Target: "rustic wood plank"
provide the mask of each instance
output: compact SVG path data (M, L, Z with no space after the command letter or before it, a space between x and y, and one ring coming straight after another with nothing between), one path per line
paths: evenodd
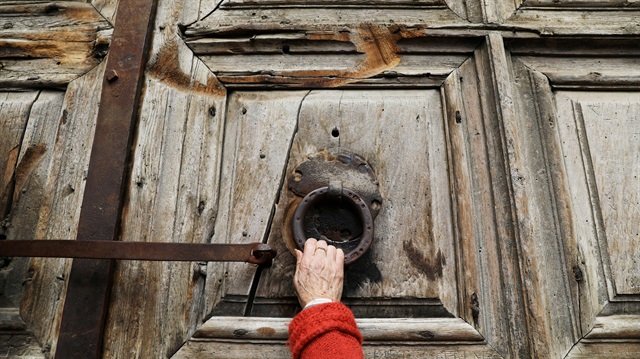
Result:
M525 0L522 5L527 8L534 7L547 7L560 8L564 7L571 8L614 8L618 7L623 8L631 8L640 6L640 1L636 0Z
M32 91L28 92L4 92L0 93L0 116L3 120L0 123L0 132L2 135L0 142L0 212L3 221L5 215L10 208L6 207L12 205L9 201L9 196L11 195L14 175L20 151L23 136L32 106L39 93L38 91ZM5 225L0 226L0 234L4 235Z
M568 359L585 359L603 357L615 359L632 359L640 357L640 343L636 342L613 342L589 341L583 340L576 344L576 345L566 357Z
M79 2L58 2L54 3L25 1L13 3L3 3L0 7L0 57L0 87L7 88L40 87L61 87L84 74L99 63L106 54L111 32L111 27L90 4Z
M471 355L478 358L500 358L495 351L484 343L483 339L472 326L460 319L446 318L411 319L406 318L386 319L375 319L356 319L358 327L363 335L365 343L363 347L366 357L377 358L428 357L440 355ZM210 319L198 329L191 338L173 358L201 358L213 356L223 358L238 358L247 356L270 358L291 356L285 344L288 337L288 325L291 319L283 318L217 317Z
M308 155L325 148L330 151L347 150L358 154L369 160L377 174L383 199L382 210L376 220L375 238L368 256L347 269L344 297L371 298L385 297L440 298L448 310L455 313L457 309L457 298L455 286L455 264L449 214L450 210L447 176L442 171L446 169L446 156L439 95L435 90L420 91L314 91L307 97L300 110L298 129L289 159L287 174ZM294 296L291 280L293 275L294 257L284 252L260 281L257 297L282 298ZM280 251L288 252L282 239L287 208L294 197L285 184L268 241ZM332 129L338 129L339 137L332 134ZM402 218L415 218L407 224Z
M596 100L591 92L577 99L582 107L582 120L588 148L583 148L584 156L588 150L598 193L599 205L604 227L606 246L610 260L612 280L616 295L640 295L640 273L637 266L640 261L640 235L639 231L640 211L640 92L622 93L617 92L608 94L599 93Z
M12 201L8 215L7 240L18 238L36 239L37 225L42 216L42 212L50 198L50 194L46 192L51 170L56 155L54 151L56 136L58 129L58 123L56 119L60 118L65 93L61 91L40 91L32 101L27 115L28 119L19 148L18 162L15 168L13 193L8 198ZM10 266L3 269L2 274L7 276L9 288L8 294L3 292L3 300L5 294L10 297L10 303L2 303L13 307L18 312L24 289L22 284L32 279L29 272L34 270L28 258L16 258L11 260ZM32 329L19 319L23 328L15 331L11 337L2 346L6 345L8 356L21 358L34 353L38 356L43 356L44 349L38 345L33 332L37 335L43 332Z
M449 344L441 345L421 345L398 343L382 343L369 345L364 343L363 349L365 358L386 359L417 358L477 358L481 359L502 358L492 348L486 345L453 345ZM243 358L286 358L292 355L283 341L278 343L268 342L234 341L201 342L193 341L185 345L175 357L177 359L201 359L213 357L224 359Z
M37 227L32 224L39 222L42 207L48 196L46 183L48 182L54 161L55 155L53 151L59 126L54 119L60 118L65 93L61 91L41 91L32 106L20 148L15 174L15 188L12 197L13 203L11 223L7 230L9 238L21 239L23 238L34 239L38 237L36 232Z
M567 170L585 177L589 187L571 183L575 212L583 215L575 219L577 233L582 234L579 238L585 238L580 244L585 256L595 256L587 259L587 265L602 266L610 296L614 297L618 294L640 294L638 287L640 279L636 271L638 258L637 248L640 244L637 227L640 216L638 211L639 191L633 189L638 187L638 161L640 148L634 145L640 135L637 118L639 97L637 93L601 93L595 98L588 92L561 92L558 97L558 119ZM590 280L605 279L595 275ZM578 206L588 207L581 211ZM599 257L605 262L599 264ZM576 197L581 194L585 197Z
M115 23L116 10L118 5L119 0L91 0L90 3L100 14L103 17L111 24Z
M609 316L603 316L596 318L593 328L584 338L589 340L596 339L632 339L639 340L640 336L640 317L637 315L613 315Z
M40 161L35 171L48 172L46 176L36 183L39 187L23 194L25 201L39 201L39 213L36 221L27 223L21 220L21 213L17 212L13 214L22 225L12 229L11 238L18 238L23 233L28 233L37 238L66 239L75 237L84 183L84 179L90 152L87 143L92 143L96 112L95 104L98 100L104 69L104 65L99 65L84 76L70 83L64 96L63 108L56 114L47 114L45 106L40 113L43 117L38 121L34 121L32 133L36 140L41 135L40 143L45 145L44 159ZM55 345L64 296L64 287L70 261L62 259L32 259L28 268L21 308L21 313L27 325L33 332L47 354Z
M443 90L446 106L446 127L450 143L451 173L456 235L458 239L457 248L457 260L463 264L458 275L461 317L473 324L492 346L505 357L529 357L527 319L518 313L524 310L524 296L519 274L520 266L516 248L512 207L504 158L503 130L499 120L503 115L495 105L500 98L493 77L495 66L504 66L488 46L481 46L476 53L447 79ZM508 72L500 69L503 76ZM509 81L503 77L499 81Z
M181 1L159 1L157 10L154 37L145 83L146 90L142 100L138 139L134 153L132 173L129 185L129 199L123 225L123 240L137 241L206 243L213 232L213 222L217 211L219 171L225 107L225 91L202 63L179 41L177 23L189 11ZM176 351L202 321L203 293L206 276L205 263L154 263L133 261L118 263L105 334L104 355L108 357L137 355L141 357L169 357Z
M221 9L232 8L248 8L255 9L263 7L285 7L305 5L311 7L315 6L330 7L363 6L361 7L382 7L387 8L400 7L425 8L429 9L438 8L445 8L447 3L443 0L419 0L415 1L407 0L386 0L382 1L368 0L348 0L344 1L330 0L314 0L306 2L302 0L264 0L260 1L256 0L227 0L221 4Z
M606 57L583 57L567 58L559 60L543 56L522 56L517 58L530 67L545 74L556 88L580 89L613 88L638 88L640 83L640 56L614 58Z
M357 318L356 322L366 342L380 341L385 342L401 341L430 342L455 341L472 342L483 342L483 339L473 327L461 319L447 318L428 318L424 319L402 318L381 318L369 319ZM219 317L208 319L194 334L192 340L197 341L228 339L269 340L288 340L288 326L291 319L285 318Z
M293 92L236 92L230 97L226 118L224 154L220 192L219 215L216 220L215 233L211 242L220 243L239 243L263 241L270 229L285 166L298 119L299 107L307 91ZM222 296L237 295L248 296L256 268L248 264L228 263L223 264L210 263L208 271L210 278L221 278L219 282L208 279L206 295L207 300L206 313L214 311ZM280 261L287 254L280 251L276 260ZM243 315L246 308L242 306L235 315ZM219 308L222 315L230 315L224 308Z
M603 36L622 35L627 36L640 34L640 27L633 25L637 23L636 19L640 16L640 11L635 8L613 10L605 8L592 11L582 11L571 8L563 9L552 8L542 9L532 9L522 8L502 24L517 29L536 29L540 35L547 36L560 35Z
M578 262L574 251L575 243L569 232L564 229L560 217L567 218L562 213L562 204L570 194L563 185L563 173L554 169L551 164L559 159L559 152L549 139L553 137L555 111L550 84L543 74L531 71L517 62L514 66L518 85L516 89L518 94L515 102L518 114L514 130L518 132L518 137L513 139L516 157L528 158L525 164L514 161L512 180L516 193L523 191L518 210L522 252L527 261L525 272L526 277L529 299L529 311L540 313L532 316L539 318L534 321L536 329L531 330L537 336L548 335L548 339L538 344L547 346L551 355L565 355L581 335L579 307L575 295L577 288L574 272ZM553 300L548 299L552 292Z
M571 59L560 60L557 56L561 54L567 57L571 57L575 56L586 57L606 58L608 59L634 56L636 57L640 55L640 47L636 46L635 40L622 38L576 38L562 37L558 38L548 37L542 38L533 38L524 40L515 38L511 39L505 38L505 44L512 56L548 56L544 61L537 61L535 66L547 66L544 64L552 64L560 62L564 62Z
M558 229L556 211L554 207L554 191L551 182L545 150L541 137L541 126L548 124L547 119L536 120L537 108L525 107L529 104L534 104L535 95L528 95L522 88L518 88L510 72L511 65L502 45L502 38L490 35L489 40L492 58L494 67L501 66L501 70L493 69L496 73L502 124L504 132L508 165L509 183L513 198L514 220L516 226L517 244L528 316L529 333L532 339L532 350L539 355L551 357L564 356L579 337L576 311L573 307L572 292L569 282L571 272L565 257L566 246ZM517 84L524 86L533 86L522 79ZM553 294L553 300L548 299Z
M299 7L306 6L313 7L342 9L352 7L359 7L363 9L370 8L384 8L388 9L401 8L412 8L421 7L429 10L449 8L461 18L476 22L482 22L483 10L493 9L493 2L481 3L481 0L427 0L417 1L397 0L377 1L373 2L369 0L350 0L346 2L338 2L331 0L316 0L312 3L298 0L291 1L275 0L261 2L254 0L238 0L223 2L218 0L212 1L189 0L194 3L190 7L199 11L198 19L203 19L208 16L215 10L224 11L224 10L241 8L250 9L262 9L271 7L286 7L295 6Z
M134 151L131 177L128 185L129 201L125 208L122 239L128 241L206 243L210 238L217 209L221 147L226 92L208 70L180 41L176 24L182 15L183 5L180 1L161 1L158 6L153 44L145 81L145 90L141 105L138 138ZM205 263L179 263L167 262L155 263L132 261L118 262L105 334L104 356L169 357L176 351L202 321L203 292L206 273ZM212 275L209 279L216 281L216 277Z
M276 9L265 8L258 12L247 9L218 11L196 23L189 26L185 32L185 37L197 37L220 33L229 33L242 34L250 31L265 30L269 31L289 29L302 30L326 30L347 29L351 26L362 23L365 18L367 23L384 25L401 24L409 28L414 27L423 28L427 26L431 29L464 27L468 28L468 23L448 9L436 9L422 13L417 17L414 10L406 9L375 9L370 8L354 9L301 8L296 11L291 11L287 9Z
M570 208L571 214L570 221L571 229L577 245L577 257L580 280L580 290L578 294L580 302L580 319L582 332L587 334L598 315L609 300L609 291L613 290L605 275L605 267L600 259L602 258L600 244L594 232L594 222L593 207L588 203L594 198L590 192L587 181L569 181L569 174L586 178L587 171L582 158L580 142L577 136L578 131L576 127L576 107L573 100L562 92L555 96L557 107L557 134L555 139L560 147L562 158L563 169L567 175L566 185L569 192L566 206Z
M426 37L424 31L405 30L382 26L358 25L346 30L342 28L334 30L274 33L263 34L259 32L250 36L227 38L229 37L198 36L187 39L187 43L219 77L223 83L248 85L268 82L282 86L309 87L333 87L356 83L367 83L366 79L377 76L376 85L397 82L399 78L408 77L415 83L421 82L431 84L432 79L445 77L466 59L478 43L477 39L467 39L448 41Z

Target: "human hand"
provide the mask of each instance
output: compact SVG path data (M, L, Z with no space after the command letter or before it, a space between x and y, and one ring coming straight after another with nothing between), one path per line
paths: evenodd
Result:
M313 238L308 238L304 247L304 252L295 249L296 261L296 271L294 277L294 285L298 294L298 298L300 303L303 308L311 301L318 298L326 298L335 301L340 301L343 289L344 267L344 252L322 240L318 241Z

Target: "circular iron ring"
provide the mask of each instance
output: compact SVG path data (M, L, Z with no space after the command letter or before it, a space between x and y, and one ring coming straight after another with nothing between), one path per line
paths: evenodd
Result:
M363 225L362 235L360 236L358 245L352 250L345 254L345 265L351 264L367 251L371 245L373 238L373 217L369 209L367 204L360 195L349 189L343 188L341 194L341 198L347 202L357 213ZM302 200L295 210L292 223L294 241L298 249L302 250L307 239L304 228L304 220L308 210L321 200L338 196L330 194L329 187L322 187L309 192Z

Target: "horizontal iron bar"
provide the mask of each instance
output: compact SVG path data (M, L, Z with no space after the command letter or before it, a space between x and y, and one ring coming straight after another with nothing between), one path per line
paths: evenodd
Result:
M1 240L0 245L0 256L13 257L49 257L72 258L165 261L210 261L233 262L246 262L256 264L270 264L276 253L269 245L261 243L237 244L207 244L183 243L132 242L97 240L86 241L74 240Z

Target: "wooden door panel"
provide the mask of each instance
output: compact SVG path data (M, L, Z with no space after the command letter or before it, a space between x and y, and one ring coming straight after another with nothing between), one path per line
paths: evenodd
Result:
M287 339L283 330L298 306L292 286L294 259L282 241L284 217L292 194L287 190L286 177L308 155L321 150L351 150L367 158L377 173L383 198L383 208L376 222L376 239L369 254L348 268L344 300L356 313L366 341L365 352L370 356L396 358L405 356L454 355L476 355L490 357L512 352L511 343L527 337L513 338L509 323L518 323L521 297L505 298L495 293L515 293L519 285L515 279L517 258L500 260L498 256L514 246L509 232L498 225L509 220L510 208L492 203L506 200L486 189L503 185L504 178L499 159L489 159L501 153L494 141L499 140L498 123L492 121L493 111L480 109L493 101L491 96L479 96L481 90L493 93L492 81L487 74L489 52L484 48L450 75L443 89L388 90L313 90L295 103L296 131L288 155L287 170L280 174L281 188L267 242L280 252L271 268L261 272L255 295L249 294L251 318L211 317L177 354L178 358L205 353L230 358L262 348L264 357L287 355L284 347L272 346ZM250 92L275 108L279 102L287 103L290 92ZM526 349L517 349L517 355L525 356ZM437 345L441 340L449 343L447 348ZM219 345L234 339L235 344L224 344L224 351ZM378 326L381 322L389 323L385 330ZM280 96L280 100L271 99L270 94ZM223 309L212 314L226 315ZM464 149L469 141L474 148ZM462 227L472 230L462 233Z
M211 242L218 208L218 196L227 94L203 64L195 58L177 38L171 28L154 33L153 47L145 76L139 112L138 135L133 154L131 173L127 186L129 200L124 210L122 237L123 241L202 243ZM104 357L166 357L177 351L190 328L196 327L202 320L207 299L215 300L214 296L205 298L205 282L215 283L224 277L224 273L216 272L207 277L207 263L130 261L119 261L116 265L104 338ZM161 23L171 22L176 14L168 3L166 9L158 11L157 20Z
M139 240L225 243L267 241L280 251L272 269L260 269L246 264L121 262L118 266L104 342L104 357L169 357L192 335L175 357L288 357L286 326L298 305L291 285L293 258L281 241L282 220L291 195L286 184L287 173L308 154L321 149L347 148L368 158L378 173L384 200L372 251L349 269L344 301L354 309L366 341L365 356L377 358L430 357L640 357L640 294L638 270L638 124L640 76L637 1L597 0L432 0L410 1L159 0L140 113L140 120L123 226L124 240ZM117 0L38 2L17 0L0 5L0 207L0 235L10 239L27 236L75 238L104 68L100 63L107 51ZM15 260L0 266L3 310L0 328L18 324L21 334L1 332L0 356L47 356L55 349L69 261L52 259Z
M6 144L10 146L3 174L2 211L4 218L1 232L3 239L67 239L75 237L84 183L84 177L90 154L86 149L93 138L97 108L89 105L99 97L105 66L99 65L87 74L71 82L63 89L43 89L27 92L4 92L0 115L4 124L20 125L9 133L15 133L14 140ZM2 284L2 315L0 319L0 331L4 331L1 345L8 355L33 355L37 357L46 355L57 339L57 326L62 310L60 298L64 298L64 280L68 273L68 259L13 258L2 267L2 277L8 280Z
M526 164L513 161L522 180L516 190L528 200L518 210L522 229L532 234L523 237L523 252L538 266L536 271L525 270L525 276L537 284L528 288L530 312L542 319L547 333L562 333L563 340L547 340L534 344L546 347L552 353L573 358L601 354L605 352L638 353L640 347L635 340L640 316L637 287L638 237L638 189L640 185L637 172L640 155L637 138L640 77L630 65L638 61L637 55L619 58L603 58L597 48L591 48L573 56L550 58L544 55L520 56L512 55L514 75L517 82L518 116L514 123L520 135L514 141L517 153L530 159Z
M451 229L449 189L440 96L437 90L391 91L337 91L312 91L301 105L298 121L298 128L288 163L287 176L309 155L325 150L335 153L344 150L359 154L369 161L377 175L383 200L381 212L375 221L376 227L372 247L367 255L347 269L344 296L348 304L350 299L366 298L365 303L353 303L352 308L361 316L381 316L384 311L375 309L374 298L384 298L388 301L384 315L391 317L403 317L401 300L397 309L389 299L410 298L414 301L409 308L417 313L420 306L433 307L433 313L452 315L437 308L441 295L450 300L446 306L455 312L455 263ZM295 197L284 184L269 243L280 251L279 259L261 281L256 297L278 298L295 296L290 282L295 262L282 240L286 215L290 213L289 205ZM361 306L372 306L371 310L357 309ZM431 299L420 304L420 299Z
M185 33L187 45L209 66L220 81L229 88L301 87L305 88L383 86L387 88L437 86L468 57L481 40L473 37L446 39L430 36L426 29L406 29L368 24L358 24L345 27L324 26L314 27L305 26L301 29L262 31L258 29L250 29L240 35L236 35L237 29L233 26L229 28L221 27L222 23L203 20L189 27Z
M597 232L596 241L603 264L610 298L617 301L640 300L640 277L637 254L640 247L640 182L639 177L640 168L640 92L581 92L561 91L556 93L558 116L557 120L567 172L571 177L583 177L587 186L570 185L572 189L572 207L586 208L592 214L575 224L576 234L580 237L590 237Z
M223 243L262 242L272 225L272 219L277 205L283 174L296 126L299 108L308 91L296 91L292 92L234 92L230 96L226 117L219 210L213 241ZM255 266L248 264L228 264L210 263L208 278L215 277L221 278L223 282L207 281L208 289L211 297L220 299L212 300L206 312L220 315L245 315L250 309L251 304L248 300L253 282L259 280L259 274L255 277ZM216 275L216 271L223 271L225 275Z
M363 349L366 358L379 358L390 359L413 358L503 358L494 349L485 343L480 335L471 326L460 319L448 318L408 319L374 318L376 319L356 319L365 341ZM193 338L174 355L173 359L183 359L190 358L201 359L213 357L220 358L244 358L248 356L260 358L287 358L291 355L286 346L288 336L287 327L290 320L282 318L252 318L220 317L206 323L197 330Z
M30 88L63 87L73 80L81 76L99 64L108 50L111 31L111 26L90 4L77 1L65 1L53 4L26 2L18 2L0 4L0 59L3 63L0 67L0 86L4 89Z

